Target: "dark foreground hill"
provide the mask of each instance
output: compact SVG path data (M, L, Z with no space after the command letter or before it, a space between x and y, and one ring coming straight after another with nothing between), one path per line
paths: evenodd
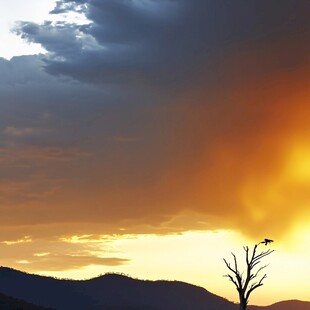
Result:
M236 306L225 299L215 295L200 287L180 282L172 281L146 281L136 280L125 276L110 274L89 280L81 281L61 280L29 274L3 267L0 270L0 292L6 295L26 301L41 306L67 310L71 309L78 310L120 309L135 310L158 310L162 309L177 310L187 310L192 309L203 310L207 309L212 310L236 310Z
M0 309L3 310L50 310L50 309L37 306L30 304L18 299L0 294Z
M133 279L122 275L110 274L83 281L61 280L40 276L25 273L8 268L0 267L0 293L20 299L35 305L62 310L113 310L186 310L238 310L238 306L221 297L215 295L200 287L181 282L173 281L145 281ZM248 310L309 310L310 303L294 302L290 302L288 309L286 302L273 305L269 307L254 307Z

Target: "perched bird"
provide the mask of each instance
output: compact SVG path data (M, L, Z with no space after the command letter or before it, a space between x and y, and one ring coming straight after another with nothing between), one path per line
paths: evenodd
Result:
M265 244L266 245L273 242L275 241L270 239L265 238L261 243Z

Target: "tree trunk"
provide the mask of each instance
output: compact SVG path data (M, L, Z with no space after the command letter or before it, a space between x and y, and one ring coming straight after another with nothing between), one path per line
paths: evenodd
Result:
M245 300L241 300L240 303L240 310L246 310L247 306L247 302Z

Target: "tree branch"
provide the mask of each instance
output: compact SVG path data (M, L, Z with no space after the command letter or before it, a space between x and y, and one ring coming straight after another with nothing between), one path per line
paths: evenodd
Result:
M245 252L246 270L245 278L243 278L243 271L241 274L238 268L238 262L235 254L231 253L233 257L233 266L225 259L223 259L227 268L233 273L225 275L235 286L237 289L239 294L240 304L247 304L249 299L250 295L254 290L263 285L263 280L267 277L267 273L263 275L258 282L251 282L259 276L260 272L268 266L268 265L261 266L254 272L254 268L261 263L262 259L274 252L274 250L268 249L268 250L257 253L259 243L254 245L252 252L250 252L249 246L244 246L243 248Z

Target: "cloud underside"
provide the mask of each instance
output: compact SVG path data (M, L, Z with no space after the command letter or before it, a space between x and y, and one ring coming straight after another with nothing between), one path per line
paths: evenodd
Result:
M0 61L0 125L0 221L5 230L3 240L28 234L45 234L49 236L80 233L167 233L195 230L227 228L239 230L253 237L266 231L278 237L301 218L309 218L310 151L309 140L309 46L306 39L310 28L306 17L305 2L284 1L279 8L275 1L245 3L186 1L115 1L58 1L54 14L62 14L71 10L82 11L91 22L86 25L47 22L41 25L22 21L16 31L26 40L41 44L49 53L44 56L15 57L10 61ZM74 257L78 266L90 258L82 255ZM49 258L56 260L64 258L58 255ZM111 263L103 258L98 264Z
M94 256L62 255L49 254L44 257L31 257L30 260L22 260L12 264L12 261L8 261L7 264L11 266L14 264L20 268L29 272L35 272L42 271L46 272L51 271L55 272L62 271L74 270L86 267L93 265L98 266L117 266L122 265L129 262L129 260L125 259L109 257L107 258L102 258Z
M116 252L109 243L108 237L89 236L86 238L85 236L73 238L49 238L49 240L44 238L38 239L31 239L29 235L20 239L1 241L0 246L3 253L2 260L2 265L14 266L14 268L26 270L32 272L41 272L58 271L75 270L91 266L114 267L128 264L131 260L121 257L117 257L120 253Z

